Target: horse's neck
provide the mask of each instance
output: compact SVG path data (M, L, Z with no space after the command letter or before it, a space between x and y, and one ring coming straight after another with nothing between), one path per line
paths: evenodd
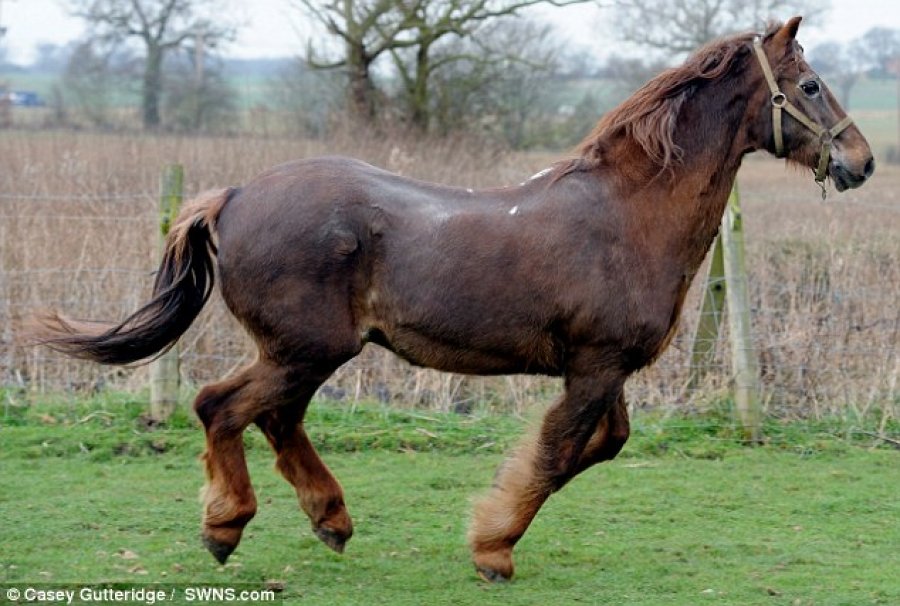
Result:
M734 158L730 157L726 150L722 150L721 161L711 170L708 163L698 167L691 178L685 179L675 186L672 199L679 211L680 220L676 223L681 236L687 243L682 259L685 265L685 273L692 275L696 272L706 255L718 232L722 217L740 165L740 156ZM686 162L685 169L690 166Z
M746 105L725 98L715 99L725 110L710 109L710 99L699 97L687 102L681 113L676 138L683 151L682 161L673 167L673 171L659 174L648 184L634 189L634 201L643 211L641 220L652 224L660 239L659 254L676 263L685 275L693 276L701 264L717 233L728 197L747 146L741 125ZM705 100L705 107L691 107L692 103L702 104Z

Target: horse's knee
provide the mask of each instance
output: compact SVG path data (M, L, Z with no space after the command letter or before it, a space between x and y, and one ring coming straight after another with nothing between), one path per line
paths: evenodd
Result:
M250 373L251 368L243 373L233 378L217 383L205 386L199 392L194 401L194 411L208 433L217 434L223 432L228 435L242 431L253 419L255 410L259 405L257 401L259 396L253 393L251 386L255 385L253 377Z
M205 386L200 391L196 397L193 406L195 413L206 429L208 429L212 426L221 397L219 391L212 386Z
M618 425L612 428L608 433L604 446L604 458L600 460L607 460L615 458L619 453L626 443L630 435L630 426L626 419L624 424Z
M611 411L604 427L598 432L600 440L596 450L595 462L610 460L616 457L624 446L630 435L630 423L627 410L624 401L620 400L618 406Z
M581 454L574 471L574 475L598 463L615 458L624 446L630 436L630 427L626 409L623 403L600 421Z

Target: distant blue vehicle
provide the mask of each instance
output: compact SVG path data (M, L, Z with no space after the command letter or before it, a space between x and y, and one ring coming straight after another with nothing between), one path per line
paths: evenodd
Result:
M22 107L41 107L45 105L45 103L38 93L31 91L13 91L6 94L6 96L11 105Z

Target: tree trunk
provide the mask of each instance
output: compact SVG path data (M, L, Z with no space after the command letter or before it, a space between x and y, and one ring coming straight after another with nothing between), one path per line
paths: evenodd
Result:
M370 65L371 61L366 55L364 47L360 45L352 45L348 50L348 60L347 64L349 80L349 109L352 116L367 123L372 121L375 113L374 92L370 74Z
M429 54L430 42L424 40L417 50L416 59L416 69L415 76L410 93L410 101L412 106L411 119L413 125L423 132L428 130L430 119L430 109L429 104L428 81L430 71Z
M840 100L841 106L846 112L850 112L850 93L854 83L849 83L845 82L841 87L841 98Z
M163 55L162 50L158 45L148 44L144 75L142 97L143 125L145 129L156 129L160 124L160 118L159 103L162 84L162 61Z
M371 81L370 66L373 58L368 56L364 41L366 32L362 30L354 12L355 0L343 0L343 17L347 28L346 65L348 72L348 108L352 117L365 123L372 122L375 110L374 97L374 88Z

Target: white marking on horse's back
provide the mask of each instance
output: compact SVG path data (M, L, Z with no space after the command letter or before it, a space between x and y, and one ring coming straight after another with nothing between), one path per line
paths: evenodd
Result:
M528 183L535 180L540 178L550 173L553 169L550 167L543 169L533 175L524 181L520 182L518 186L524 186Z
M551 166L547 168L543 169L540 171L531 176L527 181L532 181L549 174L552 170Z
M518 205L517 205L513 207L507 212L511 215L516 215L518 212Z
M469 194L473 194L474 192L475 191L471 188L467 188L467 190L466 190Z

